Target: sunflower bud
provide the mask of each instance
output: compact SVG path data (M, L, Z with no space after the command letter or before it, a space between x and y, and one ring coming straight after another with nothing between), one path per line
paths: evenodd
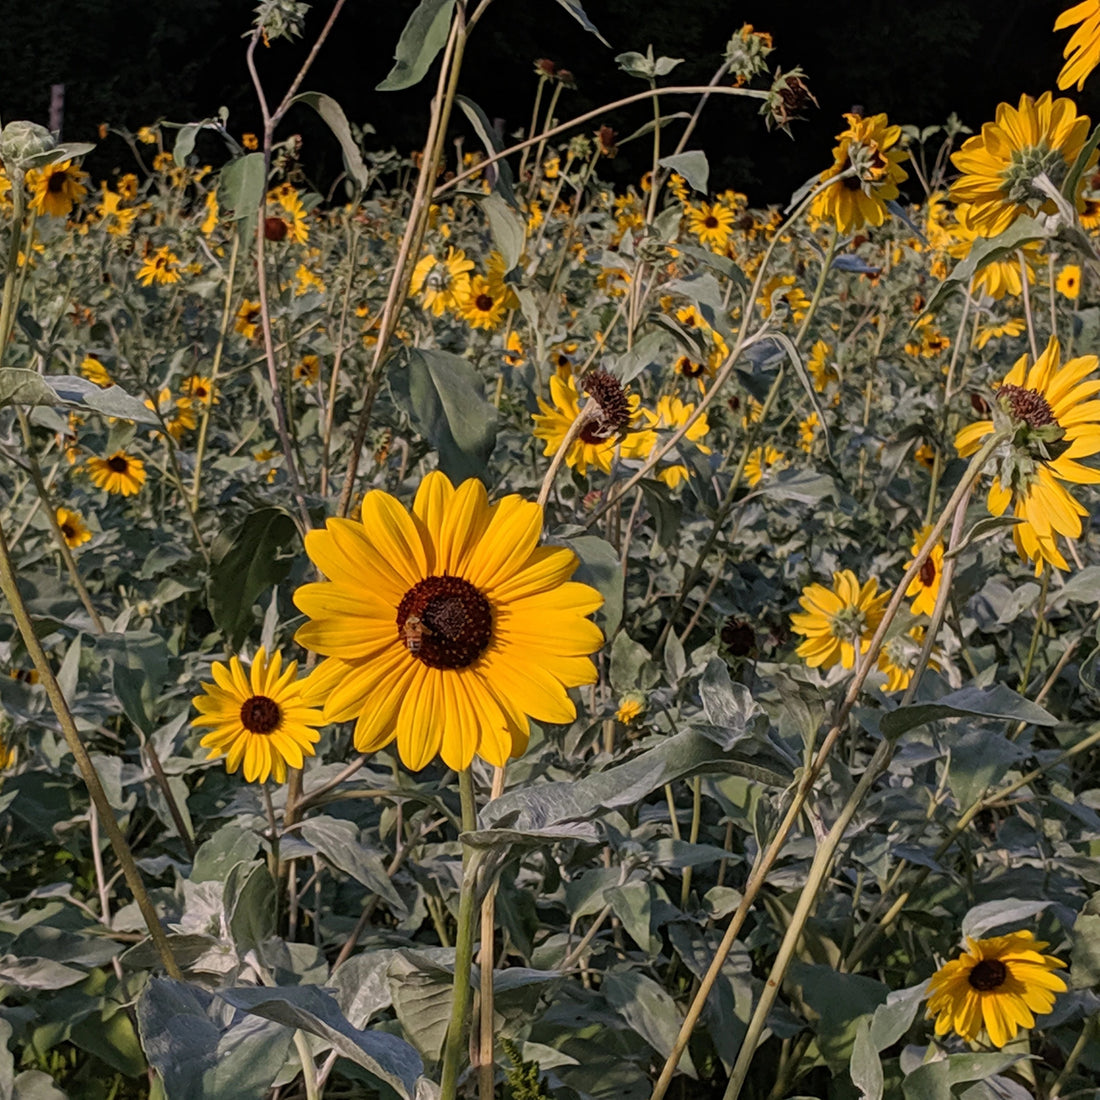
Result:
M0 133L0 160L9 174L23 172L30 166L33 159L55 148L58 140L44 127L26 120L17 120L6 125Z
M753 77L766 70L766 58L773 51L772 36L766 32L755 32L752 24L746 23L727 43L725 54L727 63L739 86L752 80Z

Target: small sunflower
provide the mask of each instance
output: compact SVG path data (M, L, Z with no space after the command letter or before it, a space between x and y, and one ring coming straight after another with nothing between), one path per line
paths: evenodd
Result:
M687 205L684 210L688 230L696 236L703 245L720 252L725 249L732 235L735 219L735 212L721 202L716 202L712 205L704 201L697 206Z
M508 335L502 355L504 361L509 367L518 368L526 363L525 352L520 335L513 329Z
M798 427L800 437L799 442L800 449L807 453L812 453L817 436L821 426L816 410L799 422Z
M257 301L244 299L237 312L235 324L235 331L244 335L246 339L251 340L256 337L261 317L261 304Z
M826 341L818 339L814 344L806 361L806 366L813 381L815 391L820 393L824 391L830 383L839 381L839 373L829 360L833 349Z
M92 534L86 526L80 513L60 506L56 511L57 522L66 543L71 548L75 548L91 540Z
M885 681L882 685L882 690L891 692L904 690L908 688L913 678L925 638L925 630L921 627L914 627L907 632L886 638L877 661L877 668L885 675ZM940 666L939 662L930 658L928 667L939 670Z
M198 422L192 399L187 396L174 397L168 387L162 387L157 394L156 400L146 399L144 404L160 417L167 432L177 443L181 440L186 431L194 429Z
M204 236L209 237L217 227L220 215L219 204L217 198L217 188L212 186L206 195L204 202L204 218L200 226L200 231Z
M694 403L685 403L678 397L665 395L658 398L656 410L642 409L642 415L651 430L656 431L677 429L686 423L696 409ZM686 441L693 444L701 454L709 455L712 451L700 441L710 431L707 416L704 412L686 432L678 445L681 449ZM681 462L658 470L656 477L671 489L675 489L690 476L689 468Z
M459 307L460 316L474 329L495 330L503 322L506 311L504 293L494 293L494 288L486 277L479 274L472 277L468 294Z
M288 183L283 183L267 194L267 216L265 220L265 233L267 239L280 240L288 239L299 244L307 243L309 234L307 219L307 212L302 202L298 190ZM280 228L268 233L268 222L280 222Z
M831 180L852 168L855 173L828 184L813 200L810 210L811 215L834 223L841 234L851 233L866 225L879 226L883 224L887 211L886 203L899 197L899 184L909 176L900 165L909 155L896 146L902 136L900 126L889 124L886 113L866 118L854 113L844 115L849 127L837 135L838 145L833 148L834 164L819 176L822 183Z
M744 469L744 475L750 487L756 487L771 468L786 466L786 455L782 452L770 445L765 445L754 448L747 458Z
M829 669L839 662L846 670L854 667L857 651L864 653L882 618L890 592L878 593L878 581L873 577L861 586L851 569L833 573L833 585L831 589L814 582L804 589L799 601L803 611L791 615L792 630L807 637L795 651L812 668Z
M1020 557L1034 562L1037 575L1046 562L1064 571L1069 568L1057 544L1058 537L1078 538L1082 531L1081 517L1089 513L1064 486L1068 484L1094 484L1100 482L1100 471L1079 461L1100 453L1100 401L1091 399L1100 391L1100 379L1088 378L1100 361L1096 355L1076 357L1061 364L1059 340L1052 336L1045 350L1030 368L1027 355L1021 356L996 389L997 399L992 419L980 420L960 430L954 444L963 458L979 450L982 440L1002 424L1014 434L995 451L996 474L987 501L992 515L1002 515L1009 507L1021 521L1012 530Z
M464 305L469 295L471 279L469 273L473 268L473 262L466 258L464 251L449 248L445 258L439 259L430 253L419 261L414 270L410 288L410 296L421 295L421 307L438 317L449 311L457 311Z
M88 175L74 166L70 160L65 160L40 169L29 169L26 174L26 184L31 194L30 209L40 214L67 218L75 204L79 203L88 192L83 182Z
M449 768L466 770L475 754L497 767L526 750L530 720L568 724L577 714L566 689L596 682L596 669L590 657L604 643L601 631L587 617L604 602L596 589L569 579L579 563L571 549L538 545L543 522L543 509L512 494L490 505L480 479L469 479L456 489L440 471L430 472L420 485L410 514L393 496L376 489L363 498L360 522L336 518L306 536L306 553L329 581L302 585L293 599L310 620L297 631L296 641L325 658L310 676L310 696L323 701L326 721L355 720L354 743L359 752L375 752L396 739L399 757L410 770L420 770L438 755Z
M931 616L939 591L943 566L944 550L942 541L937 540L916 576L912 580L906 591L906 596L912 598L911 609L914 615L925 614ZM931 525L927 525L915 534L911 550L912 557L906 569L925 546L932 529Z
M796 323L802 319L810 304L810 300L802 289L796 286L796 277L792 275L776 275L766 282L757 301L757 305L761 307L762 316L766 318L775 313L788 316Z
M145 256L143 263L136 276L143 286L148 287L155 283L161 285L168 285L178 282L181 277L179 269L179 257L167 246L162 246Z
M1076 82L1078 91L1082 90L1086 79L1100 61L1100 0L1083 0L1064 11L1055 22L1054 31L1060 31L1079 23L1063 52L1066 63L1059 74L1057 83L1060 90L1066 90Z
M193 374L183 378L180 387L180 394L196 404L202 406L220 403L220 398L217 394L212 377Z
M82 361L79 368L81 376L102 388L107 388L114 384L110 375L103 363L91 356L86 356Z
M1079 297L1081 289L1081 269L1079 265L1069 264L1062 268L1056 279L1055 286L1056 290L1066 298L1070 300L1075 300Z
M1058 958L1041 953L1048 943L1036 939L1028 929L1001 936L976 940L968 938L966 951L940 968L929 981L928 1016L936 1016L935 1033L940 1036L952 1031L967 1042L975 1042L983 1028L993 1046L1001 1048L1014 1038L1019 1028L1032 1028L1035 1023L1035 1015L1045 1015L1053 1009L1057 993L1066 991L1067 985L1061 976L1052 972L1066 965Z
M294 381L299 381L308 386L316 383L320 376L320 358L315 354L305 354L295 366L293 372Z
M127 496L138 493L146 480L143 461L120 450L105 458L91 457L86 460L85 466L95 486L109 493Z
M1021 214L1038 212L1055 213L1055 203L1034 181L1044 174L1052 185L1059 188L1088 138L1090 122L1087 116L1077 114L1075 104L1067 98L1054 99L1048 91L1037 100L1022 94L1017 108L1003 102L998 106L995 121L984 125L981 134L970 137L950 159L963 174L951 187L951 196L956 202L971 204L971 224L980 235L993 237L1007 229ZM1084 168L1088 173L1096 161L1095 151Z
M276 650L269 662L261 646L247 676L238 657L232 657L228 666L216 660L210 669L215 683L202 685L204 694L194 697L192 702L201 715L191 722L192 727L210 729L200 740L200 746L209 750L207 759L225 755L227 772L233 773L243 765L244 778L249 782L264 782L271 776L280 784L286 779L287 767L302 768L305 756L315 756L314 744L321 738L315 727L326 724L321 711L308 706L303 697L304 679L296 680L297 662L292 660L283 671L281 653Z

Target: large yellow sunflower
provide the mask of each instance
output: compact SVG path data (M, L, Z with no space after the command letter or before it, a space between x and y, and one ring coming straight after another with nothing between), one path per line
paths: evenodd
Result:
M123 451L117 451L106 458L90 457L85 461L85 466L95 486L109 493L125 496L133 495L139 492L146 479L143 461Z
M820 667L827 670L839 662L846 669L854 668L857 646L862 655L882 618L890 593L877 594L878 582L874 577L861 586L851 569L833 573L833 588L813 582L804 589L799 601L804 610L791 615L792 630L807 637L795 651L812 668Z
M1021 356L996 389L998 399L991 419L978 421L958 431L954 445L964 458L978 451L984 438L1003 425L1014 432L995 452L996 472L987 500L991 513L1000 516L1010 507L1021 521L1012 530L1020 556L1035 563L1038 574L1046 561L1062 571L1069 568L1057 545L1057 537L1078 538L1082 530L1081 517L1089 513L1063 485L1100 483L1100 471L1079 461L1100 453L1100 400L1091 400L1100 390L1100 378L1085 379L1098 365L1097 355L1076 357L1061 365L1059 341L1052 336L1045 350L1029 369L1027 355Z
M900 165L909 154L896 147L901 137L901 127L889 124L885 113L866 118L851 112L845 115L849 127L836 136L839 144L834 147L834 164L822 173L820 178L823 183L853 167L854 174L831 183L814 198L810 210L812 216L832 221L842 235L853 232L866 225L878 226L883 224L887 211L886 203L899 197L898 185L909 176Z
M466 769L475 754L497 767L526 750L530 722L569 723L577 712L565 689L595 682L596 671L590 655L604 643L600 629L586 617L603 604L597 590L569 579L579 562L572 550L538 545L543 509L512 494L490 505L482 482L470 478L456 489L444 474L435 470L421 482L410 513L392 496L377 489L364 498L359 522L336 518L306 536L306 552L328 581L300 586L293 601L311 619L297 631L296 641L325 657L309 678L309 697L322 702L326 721L355 720L354 743L359 752L374 752L395 740L404 765L418 771L438 756L452 769Z
M998 106L994 122L983 125L981 133L968 139L951 160L963 174L951 187L951 196L956 202L971 204L970 223L977 233L990 237L998 235L1024 213L1056 212L1055 202L1034 183L1044 173L1052 185L1059 188L1089 136L1090 122L1087 116L1078 115L1074 103L1066 98L1054 99L1048 91L1037 100L1022 94L1017 108L1003 102ZM1097 162L1095 151L1086 165L1086 172ZM1078 196L1079 210L1084 208L1083 200Z
M1052 971L1065 966L1061 960L1041 952L1048 944L1037 940L1028 929L1001 936L976 940L967 938L968 950L939 969L929 981L928 1016L936 1016L935 1033L942 1036L950 1030L968 1042L974 1042L983 1028L994 1046L1001 1048L1015 1036L1019 1028L1033 1028L1035 1014L1044 1015L1052 1010L1057 993L1067 991L1066 981Z
M88 192L83 182L88 175L74 166L70 160L65 160L40 169L29 169L26 174L26 185L31 194L30 209L40 214L62 217L67 217L75 204L80 202Z
M1100 0L1084 0L1063 12L1058 18L1054 26L1055 32L1076 24L1080 24L1072 35L1063 52L1066 63L1059 74L1057 83L1060 90L1066 90L1076 82L1078 91L1082 90L1086 78L1100 62Z
M246 781L264 782L272 775L278 784L285 780L288 766L302 768L305 756L315 755L314 744L321 738L315 727L325 724L321 711L310 707L303 698L304 679L296 679L297 661L291 661L283 670L281 653L276 650L269 662L261 646L247 676L238 657L232 657L228 669L223 663L214 661L211 670L215 683L202 685L204 694L194 697L193 704L201 715L191 722L192 727L209 729L199 743L209 751L207 759L225 755L227 770L232 773L242 766Z

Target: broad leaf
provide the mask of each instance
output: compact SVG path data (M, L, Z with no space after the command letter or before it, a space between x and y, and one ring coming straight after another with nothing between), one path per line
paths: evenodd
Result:
M412 87L422 80L436 56L447 40L455 0L421 0L404 27L395 50L395 62L386 78L375 88L379 91L394 91Z
M291 103L301 102L313 108L326 123L339 142L346 171L355 182L360 191L369 185L369 172L363 160L361 152L353 137L344 111L336 100L325 94L314 92L306 92L296 95Z

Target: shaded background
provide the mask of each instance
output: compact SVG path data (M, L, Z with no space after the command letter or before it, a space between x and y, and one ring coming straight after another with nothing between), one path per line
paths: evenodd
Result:
M616 69L614 54L652 44L656 53L686 59L670 78L680 83L706 83L720 62L725 41L746 21L772 33L777 47L769 60L786 70L801 64L821 105L793 127L794 139L766 130L754 104L724 97L709 104L693 147L703 147L711 158L711 190L732 186L749 193L754 202L783 202L795 187L829 163L833 136L842 126L841 113L859 104L866 113L888 112L892 122L941 124L952 111L974 129L993 116L997 103L1053 88L1069 32L1052 33L1053 21L1071 0L927 0L909 5L893 0L865 0L842 6L795 0L781 4L759 0L584 0L585 10L614 49L584 31L555 0L496 0L474 32L459 87L510 133L528 124L535 86L533 60L545 56L575 73L578 89L563 93L557 114L562 120L646 86ZM94 140L101 121L133 129L161 118L179 123L209 117L225 104L234 134L258 128L259 116L244 63L244 40L252 16L253 0L37 0L32 4L0 3L0 118L47 122L51 83L66 84L64 139ZM408 152L422 143L434 73L418 88L392 94L373 91L390 67L394 45L416 0L394 0L387 4L350 0L303 87L336 97L352 121L374 125L373 146ZM258 57L269 99L278 100L332 7L324 0L310 12L305 42L278 42ZM278 136L300 131L305 138L304 167L322 189L341 169L338 146L303 106L290 113ZM124 143L112 136L85 163L96 179L131 167ZM623 182L647 168L648 141L639 141L601 170ZM628 134L651 116L648 103L607 118L620 134ZM1095 117L1100 106L1100 76L1074 98ZM218 157L217 144L198 147L203 156ZM662 109L691 109L685 98Z

